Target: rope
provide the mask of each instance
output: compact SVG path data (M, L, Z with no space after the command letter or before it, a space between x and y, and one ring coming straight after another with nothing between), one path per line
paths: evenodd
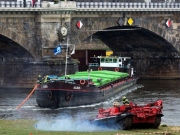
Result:
M29 98L33 93L37 87L38 85L39 84L35 85L35 86L31 92L26 98L16 109L19 109Z

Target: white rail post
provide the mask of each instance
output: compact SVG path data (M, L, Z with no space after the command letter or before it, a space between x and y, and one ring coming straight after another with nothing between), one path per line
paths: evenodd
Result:
M5 2L4 1L0 1L1 5L1 7L5 7Z

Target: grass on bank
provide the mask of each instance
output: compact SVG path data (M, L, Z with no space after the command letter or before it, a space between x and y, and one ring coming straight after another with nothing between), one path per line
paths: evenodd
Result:
M180 126L176 127L170 126L161 125L158 129L135 129L124 131L126 130L120 130L107 132L71 132L53 131L44 131L36 130L36 128L34 126L36 122L37 121L31 120L24 120L20 119L22 120L0 120L0 135L124 135L122 134L131 135L141 135L145 134L158 135L180 135Z

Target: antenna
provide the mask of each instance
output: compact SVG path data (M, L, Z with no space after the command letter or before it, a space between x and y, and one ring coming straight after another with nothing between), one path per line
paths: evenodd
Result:
M66 55L65 68L65 77L66 79L67 69L67 59L68 47L68 39L69 39L67 35L67 43L66 47L67 45L66 50Z

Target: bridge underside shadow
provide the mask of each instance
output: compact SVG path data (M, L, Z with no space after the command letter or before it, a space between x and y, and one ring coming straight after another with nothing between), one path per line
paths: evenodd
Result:
M115 26L117 27L113 27L106 29L108 31L100 31L94 34L95 37L98 38L103 42L113 51L115 55L123 55L120 53L125 52L127 53L125 55L129 54L132 57L138 57L139 53L147 54L152 55L152 53L156 52L158 56L160 53L158 55L158 52L161 52L161 56L162 55L166 56L167 55L169 57L171 53L174 57L175 54L176 56L178 52L175 47L166 40L160 36L156 34L155 33L143 28L128 26ZM152 56L148 56L144 55L144 57L150 57ZM137 53L132 53L135 52Z
M126 26L116 26L114 27L110 27L106 29L98 31L84 41L85 42L91 41L91 39L98 42L99 44L99 40L100 40L113 51L113 55L118 56L122 56L126 57L127 56L132 58L132 65L136 71L138 75L142 78L154 78L169 79L180 78L179 70L180 70L179 64L180 62L179 55L180 57L178 50L170 43L165 39L157 34L149 30L142 28L138 27ZM102 55L99 51L98 55ZM97 45L96 42L92 43Z
M1 58L6 61L7 59L11 61L12 59L14 62L14 59L22 60L33 59L32 55L25 49L21 46L15 42L8 38L4 36L0 35L0 58Z

